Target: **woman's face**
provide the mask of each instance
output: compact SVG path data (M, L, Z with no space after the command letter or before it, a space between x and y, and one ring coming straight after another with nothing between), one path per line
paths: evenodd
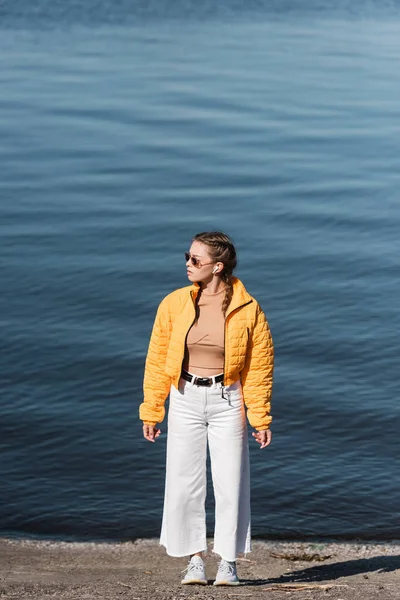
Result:
M186 263L188 279L192 282L201 282L208 283L213 279L214 275L212 272L219 263L215 262L208 252L207 246L197 241L193 241L190 248L189 253L190 256ZM192 257L195 261L196 265L193 264Z

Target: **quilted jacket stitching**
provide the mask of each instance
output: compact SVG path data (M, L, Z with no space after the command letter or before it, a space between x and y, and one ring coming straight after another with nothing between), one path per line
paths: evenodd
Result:
M227 313L226 326L225 385L230 385L240 377L242 381L244 399L250 424L257 429L267 429L272 420L270 408L274 362L274 350L272 338L268 323L257 301L249 295L241 281L234 277L234 291L232 300ZM159 305L151 336L146 361L144 381L144 400L140 407L140 417L145 423L153 424L162 422L165 414L164 404L169 392L171 383L178 387L186 334L192 324L194 316L194 307L191 293L194 299L199 289L196 284L176 290L167 296Z

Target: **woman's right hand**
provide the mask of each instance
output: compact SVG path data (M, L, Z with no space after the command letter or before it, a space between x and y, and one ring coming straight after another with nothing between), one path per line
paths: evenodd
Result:
M161 434L161 430L156 427L158 426L154 425L149 425L143 424L143 434L144 438L151 442L155 442L155 439Z

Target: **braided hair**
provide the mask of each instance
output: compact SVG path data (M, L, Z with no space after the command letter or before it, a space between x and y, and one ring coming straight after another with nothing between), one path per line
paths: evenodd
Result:
M235 248L232 240L225 234L216 230L215 232L205 232L199 233L194 236L193 241L197 241L207 246L208 253L215 262L222 262L224 266L221 273L221 278L226 286L226 290L224 300L222 306L222 311L225 316L233 295L232 273L237 264L237 257Z

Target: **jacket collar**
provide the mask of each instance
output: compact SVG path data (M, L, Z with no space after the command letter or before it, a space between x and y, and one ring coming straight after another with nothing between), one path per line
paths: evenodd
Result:
M252 301L252 297L250 295L247 291L243 283L237 277L232 277L233 291L233 295L227 311L227 315L241 306L248 303ZM196 282L191 285L191 292L193 299L195 299L200 289L200 284Z

